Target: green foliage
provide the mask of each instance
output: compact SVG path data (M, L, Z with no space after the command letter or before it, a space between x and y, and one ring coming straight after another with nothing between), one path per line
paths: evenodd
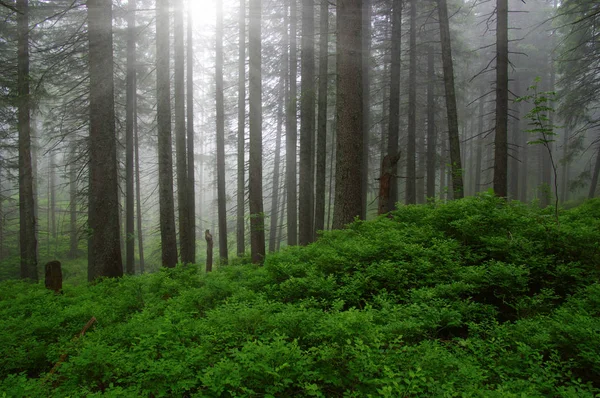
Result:
M551 211L500 200L492 195L486 194L445 204L407 206L369 222L357 221L344 230L325 232L318 242L303 248L291 247L267 257L263 267L245 264L225 267L206 275L195 266L180 266L141 276L102 280L92 285L66 285L61 296L38 286L13 280L0 283L0 396L149 396L232 397L236 396L393 397L594 397L600 393L600 283L600 200L592 200L562 213L560 231L555 226ZM98 320L83 337L74 338L92 316ZM49 371L66 354L65 359L53 374Z

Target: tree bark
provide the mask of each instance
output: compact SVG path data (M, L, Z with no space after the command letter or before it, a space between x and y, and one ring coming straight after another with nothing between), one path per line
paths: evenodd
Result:
M416 62L417 58L416 39L416 0L410 0L410 37L409 42L410 47L409 78L408 109L407 150L406 159L407 163L406 170L406 177L405 204L416 204Z
M497 0L496 8L497 18L496 41L496 111L495 138L494 169L493 187L495 194L500 197L507 198L507 178L508 156L507 131L508 115L508 0Z
M319 82L318 105L317 142L317 159L315 207L314 238L317 236L317 231L324 230L325 214L325 194L326 172L326 152L327 130L327 105L328 83L328 30L329 26L328 15L328 0L321 0L320 11L320 28L319 51Z
M127 274L131 275L135 274L135 264L134 249L135 245L134 224L134 151L134 128L136 85L136 14L136 0L129 0L129 6L127 18L127 61L126 92L126 160L125 164L126 176L126 270Z
M591 199L595 197L596 189L597 189L598 181L600 173L600 145L599 143L597 153L596 160L590 187L588 198Z
M225 130L224 103L223 64L223 4L222 0L217 0L217 7L216 36L216 132L217 158L217 188L218 192L217 196L218 210L219 240L219 246L220 260L221 264L227 264L228 258L227 235L226 193L225 180Z
M261 263L265 255L265 240L262 186L262 88L261 65L261 0L250 0L249 39L249 57L250 67L249 71L250 137L249 176L249 200L251 232L251 258L254 263Z
M209 230L205 230L205 239L207 243L207 249L206 268L206 272L210 272L212 271L213 261L213 238Z
M367 219L368 207L369 174L370 138L370 126L371 122L370 111L370 75L371 29L371 0L363 0L362 19L362 26L363 30L362 37L362 64L363 74L362 78L363 96L363 140L362 179L363 183L362 188L362 204L361 219ZM320 0L326 4L328 0Z
M289 95L287 107L286 128L286 174L287 196L287 211L288 245L291 246L298 244L298 222L297 179L297 147L297 71L297 40L296 36L297 14L297 5L296 0L290 0L290 41L289 64L290 81L289 82Z
M88 16L90 95L90 133L89 148L90 158L89 169L90 175L88 224L91 232L89 250L91 254L92 263L88 264L88 281L102 276L119 277L123 275L120 241L117 162L116 153L117 142L115 132L112 30L112 2L107 0L88 0Z
M238 43L239 47L238 58L238 115L237 150L237 224L236 229L237 251L238 256L243 256L245 252L245 194L246 190L245 179L245 127L246 93L245 70L246 48L245 38L246 22L245 0L240 0L239 21L239 36Z
M135 160L135 172L136 194L137 231L138 243L138 254L139 258L140 274L145 273L145 266L143 244L142 216L141 205L141 189L140 172L139 149L138 124L137 121L137 110L134 113L134 138ZM137 96L134 101L137 105ZM137 109L138 106L133 107Z
M70 223L69 234L70 238L69 253L68 258L73 259L78 258L78 247L77 224L77 179L76 156L76 145L74 140L72 140L70 146L69 173L69 203Z
M434 62L434 57L433 46L428 47L427 88L427 166L426 197L429 198L435 199L436 156L436 150L435 117L436 107L435 109L434 86L435 77Z
M378 215L384 214L388 212L387 205L389 198L391 182L398 177L396 176L397 164L400 158L400 152L395 155L386 155L382 161L381 172L379 179L379 194Z
M194 76L193 29L192 31L193 24L192 13L188 11L187 28L187 78L186 82L187 86L187 109L187 182L186 186L188 215L187 225L188 229L188 252L185 258L191 263L195 263L196 259L196 207L195 202L196 198L195 191L195 184L194 121Z
M169 0L157 0L156 19L156 49L157 65L156 69L157 77L157 114L158 148L160 226L161 234L162 265L166 267L175 267L177 263L177 252L176 231L174 211L173 186L173 170L172 149L171 122L169 52Z
M361 52L362 34L362 0L339 0L337 4L337 95L336 108L338 124L337 129L337 149L335 199L335 204L333 220L333 228L340 229L362 213L362 177L361 173L363 144L362 129L362 56Z
M442 53L442 59L444 75L444 81L446 97L446 106L448 121L448 133L450 153L450 164L452 179L452 198L457 199L464 198L463 174L460 149L459 127L456 101L451 44L451 40L449 26L449 20L446 0L438 0L438 8L440 28L440 33Z
M390 82L388 122L388 141L387 154L393 156L398 152L399 130L399 125L400 117L399 113L400 105L400 81L401 59L401 36L402 14L402 0L393 0L392 17L391 56ZM385 213L395 209L396 203L398 199L398 180L393 178L390 184L390 191L388 204Z
M277 106L276 139L274 165L272 182L271 218L270 223L269 252L275 252L276 244L278 225L279 206L280 173L281 151L281 145L283 125L283 120L284 112L283 107L285 95L285 89L286 71L282 65L279 83L279 92ZM285 40L281 48L285 48Z
M31 155L31 137L30 120L31 106L29 80L29 12L28 0L16 0L18 31L18 96L19 170L19 206L20 228L20 262L21 278L38 281L37 264L37 246L35 230L35 225L32 160Z
M475 192L480 192L482 187L481 179L482 169L483 145L483 135L482 137L484 126L484 90L482 89L480 93L479 105L478 116L478 132L479 136L477 138L476 154L475 169L474 188Z

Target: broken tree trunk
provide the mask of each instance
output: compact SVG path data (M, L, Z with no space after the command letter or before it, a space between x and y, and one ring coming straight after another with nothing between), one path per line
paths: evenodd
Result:
M207 244L207 251L206 268L206 272L211 272L212 270L213 258L213 238L208 229L205 232L205 237Z
M60 293L62 290L62 276L61 263L55 260L48 262L45 266L45 287L50 290L52 290L57 293Z

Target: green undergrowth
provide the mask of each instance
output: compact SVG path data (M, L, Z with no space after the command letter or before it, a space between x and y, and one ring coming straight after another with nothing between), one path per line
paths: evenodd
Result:
M366 222L355 222L346 230L327 232L316 243L304 248L292 247L267 257L264 266L242 265L224 267L206 276L193 266L182 266L149 275L103 280L92 285L66 286L62 295L56 295L39 286L11 280L0 284L0 397L82 396L141 397L272 397L291 396L346 397L600 397L600 199L561 213L558 227L550 210L542 210L485 196L443 204L402 207L390 215ZM82 338L73 339L92 316L98 319Z

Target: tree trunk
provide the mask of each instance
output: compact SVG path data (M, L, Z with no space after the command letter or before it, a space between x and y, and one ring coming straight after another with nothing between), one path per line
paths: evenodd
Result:
M397 178L396 174L397 164L400 158L400 152L395 155L386 155L382 161L381 172L379 179L379 192L378 215L387 213L387 204L389 200L391 181Z
M195 263L196 259L196 222L195 189L194 128L194 76L193 29L192 31L193 24L192 13L188 11L187 28L187 94L187 159L187 182L186 186L188 214L187 218L188 236L188 252L186 256L187 260L191 263Z
M564 134L563 143L563 167L561 171L561 202L563 203L568 200L568 190L569 170L570 162L567 160L568 156L568 146L570 133L569 126L566 126L563 131L564 131L563 136Z
M156 17L156 48L157 65L156 69L157 77L157 119L158 141L159 195L162 265L166 267L175 267L177 263L177 252L176 231L174 211L173 186L173 172L172 149L171 124L169 53L169 30L169 0L157 0Z
M507 133L508 111L508 0L497 0L496 8L497 18L496 41L496 113L495 136L494 170L493 187L496 195L503 198L507 197L507 172L508 156Z
M444 73L444 80L446 99L446 105L448 121L450 156L450 165L452 177L452 195L454 199L459 199L464 197L463 174L460 150L459 127L456 101L451 44L451 40L449 26L449 20L446 0L438 0L438 6L443 69Z
M261 65L261 0L250 0L249 39L249 76L250 134L249 179L249 198L251 233L251 255L253 263L261 263L265 255L265 240L262 186L262 88Z
M49 226L50 224L49 233L49 237L50 235L54 241L57 237L56 212L56 159L55 155L54 150L50 150L48 154L49 158L49 177L48 181L49 187L49 201L48 206Z
M594 198L595 196L597 186L600 173L600 145L599 143L598 148L597 155L594 169L589 192L588 197L590 199Z
M317 237L317 231L324 230L325 214L325 194L326 172L326 152L327 130L327 109L328 79L328 0L321 0L320 13L320 30L319 53L319 88L318 99L317 156L315 211L314 237Z
M427 167L426 197L429 198L435 199L436 153L435 115L436 109L435 110L434 87L435 76L434 63L434 55L433 48L431 45L428 49L428 64L427 73L428 77L427 82Z
M398 153L399 129L399 124L400 118L399 114L400 102L400 80L401 58L401 35L402 13L402 0L393 0L392 19L391 54L390 86L389 101L388 143L387 154L392 156ZM398 181L397 178L390 180L390 191L388 203L385 213L395 209L396 203L398 199Z
M63 279L61 267L61 263L58 261L51 261L45 264L45 285L46 289L52 290L56 293L61 293L62 289L62 283Z
M205 239L207 243L207 247L206 268L206 272L210 272L212 271L213 261L213 238L209 230L205 230Z
M296 147L297 143L297 119L296 115L297 111L297 40L296 36L297 14L297 5L296 0L290 0L290 36L289 69L290 69L289 96L287 107L286 128L286 174L287 196L287 214L288 246L296 245L298 241L298 232L297 173L296 163L297 151Z
M332 128L331 139L331 143L330 145L331 151L329 169L329 194L328 198L327 215L327 228L331 229L332 224L331 221L333 209L334 187L333 185L334 181L334 159L336 159L336 155L335 151L336 145L336 134L337 128L335 128L336 124L334 119L333 124L334 128Z
M118 201L118 183L116 151L117 144L115 132L113 65L112 32L112 2L107 0L88 0L89 71L90 75L90 133L89 148L90 158L89 169L90 175L88 224L91 233L89 250L91 254L92 263L88 265L88 281L102 276L117 277L123 276L123 270L120 243L119 210Z
M218 206L219 242L220 264L227 264L228 259L227 234L226 196L225 177L225 127L224 104L223 63L223 0L217 0L217 7L216 36L216 132L217 158L217 184L218 196L217 200Z
M240 0L239 19L239 38L238 43L239 47L238 60L238 115L237 150L237 223L236 230L237 252L238 256L243 256L245 252L245 194L246 190L245 181L245 127L246 93L245 70L246 48L245 38L246 22L245 0Z
M410 0L410 33L409 50L410 54L409 71L408 115L407 142L406 160L407 164L406 169L406 177L405 204L416 204L416 60L417 56L416 41L416 0Z
M188 220L189 218L189 209L187 203L187 160L186 137L185 106L185 64L183 0L175 0L174 25L174 101L175 123L176 151L177 193L179 227L180 255L182 264L189 263L190 243Z
M143 244L142 216L141 205L141 189L140 172L139 149L138 127L137 120L137 109L134 113L134 138L135 160L135 172L136 194L137 229L138 245L138 251L140 271L142 275L145 271L145 266ZM134 102L137 104L137 97ZM133 107L137 108L137 106Z
M314 142L315 120L315 71L314 48L314 0L302 0L302 38L301 43L302 47L301 56L301 120L300 145L299 196L299 245L306 245L313 241L314 223Z
M126 93L126 160L125 164L126 178L126 273L130 275L135 274L135 264L134 249L135 245L134 224L134 172L133 168L134 158L134 119L135 115L136 75L136 0L129 0L129 6L127 18L127 62Z
M18 128L19 138L18 142L19 148L19 206L20 228L20 262L21 278L38 281L35 224L32 161L31 156L31 141L30 118L31 107L29 81L29 11L28 0L17 0L16 7L19 12L17 15L18 27Z
M440 161L440 201L444 201L447 195L448 188L446 184L446 178L447 148L447 137L442 132L441 137Z
M474 187L475 192L480 192L482 188L481 178L482 170L483 143L484 138L482 137L484 126L484 91L482 88L481 95L479 100L478 123L478 132L476 152L475 170Z
M269 242L269 251L274 253L276 246L276 242L278 226L279 200L279 191L280 187L279 181L280 177L281 145L283 125L283 119L284 113L283 106L285 95L285 89L286 71L282 65L279 83L279 93L277 105L277 126L274 165L272 182L271 220ZM285 40L281 48L285 48Z
M333 220L333 228L338 229L353 221L355 217L361 215L362 205L362 177L361 173L363 144L362 129L362 55L360 50L362 41L362 0L339 0L337 4L337 95L336 108L338 124L337 129L337 149L335 199L335 204Z
M368 208L369 171L369 159L370 153L369 149L370 133L370 64L371 36L371 0L363 0L362 21L362 26L363 30L362 37L362 64L363 76L362 80L363 94L363 140L362 179L363 183L362 188L362 204L361 219L365 220L367 218ZM327 0L320 0L324 3L327 4Z
M512 121L511 144L512 147L510 163L511 169L509 182L510 194L510 198L517 201L519 197L519 190L520 158L521 152L520 138L523 133L521 132L520 107L521 107L519 102L514 102L514 117ZM518 76L515 81L515 92L518 93L519 89Z
M77 178L76 155L76 145L74 139L71 143L69 165L69 203L70 223L69 234L70 238L69 253L68 258L73 259L78 258L78 247L77 224Z

